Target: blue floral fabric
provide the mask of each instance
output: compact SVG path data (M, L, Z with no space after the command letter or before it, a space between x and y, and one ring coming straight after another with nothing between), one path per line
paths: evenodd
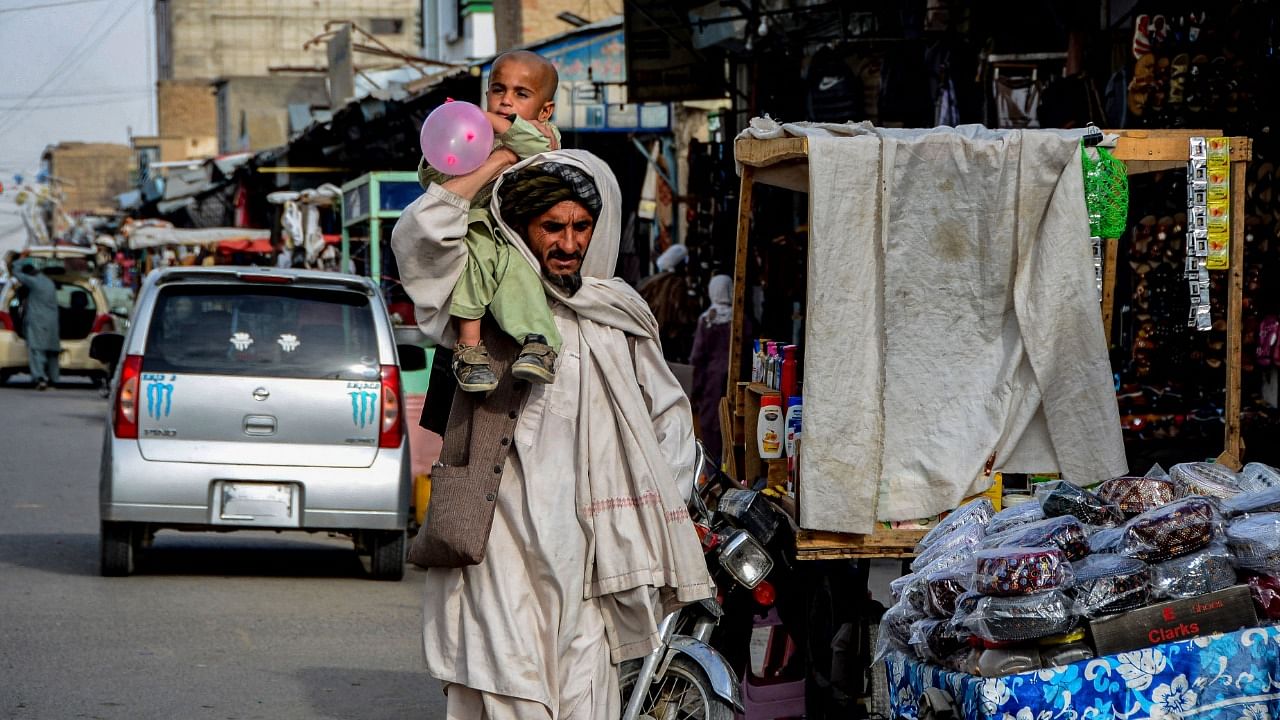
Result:
M951 694L967 720L1160 720L1190 718L1212 720L1280 720L1280 627L1273 626L1213 635L1087 660L1067 666L989 679L947 671L895 653L886 659L891 703L895 718L917 719L917 699L926 687L937 687Z

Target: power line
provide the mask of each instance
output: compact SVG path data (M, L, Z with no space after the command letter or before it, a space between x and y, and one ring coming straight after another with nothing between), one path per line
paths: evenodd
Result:
M136 94L131 97L108 98L87 100L72 101L42 105L35 107L26 107L30 113L62 108L137 102L142 100L141 94ZM6 106L0 105L0 111L9 111L22 109L22 106Z
M120 22L130 14L137 2L127 4L124 10L114 21L95 36L80 47L79 51L68 56L20 105L26 105L44 90L57 78L65 78L79 68L89 56ZM30 113L23 110L16 110L6 118L0 118L0 135L14 128L20 120L25 118ZM100 25L102 17L106 16L109 9L94 22L95 27Z
M152 91L145 86L136 86L132 87L108 88L101 90L85 90L56 93L49 93L42 95L37 99L87 98L92 96L115 95L148 93ZM0 93L0 100L11 100L25 97L30 93Z
M40 10L57 7L84 4L95 2L100 2L103 0L63 0L60 2L54 2L15 7L13 8L0 8L0 14L33 10Z
M38 95L53 81L60 76L61 72L71 63L73 56L78 53L73 52L67 54L46 78L41 82L23 99L21 104L28 103ZM94 21L84 38L86 41L101 24L103 19L110 13L111 7L107 6ZM13 121L15 114L7 117L0 117L0 128L7 129L17 123Z

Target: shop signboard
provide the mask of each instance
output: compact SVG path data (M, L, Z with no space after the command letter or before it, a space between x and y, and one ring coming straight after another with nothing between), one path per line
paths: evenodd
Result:
M1173 641L1187 639L1217 632L1228 632L1258 624L1249 588L1239 585L1216 592L1187 599L1173 600L1124 613L1094 620L1089 624L1098 654L1113 654Z

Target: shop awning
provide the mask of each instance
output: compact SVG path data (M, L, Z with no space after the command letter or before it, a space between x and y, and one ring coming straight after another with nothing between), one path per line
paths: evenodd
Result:
M128 245L132 250L164 246L189 245L205 245L215 243L265 241L269 244L271 230L223 227L219 228L199 228L193 229L166 227L137 227L128 234Z

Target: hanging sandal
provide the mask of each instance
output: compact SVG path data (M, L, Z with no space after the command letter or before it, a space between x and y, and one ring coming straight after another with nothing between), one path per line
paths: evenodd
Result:
M514 377L533 383L548 384L553 382L555 378L555 371L556 353L546 342L545 338L540 335L528 335L519 355L512 365L511 373Z
M489 392L495 389L499 383L489 364L489 356L482 342L473 346L456 346L453 361L453 371L457 380L459 388L465 392Z

